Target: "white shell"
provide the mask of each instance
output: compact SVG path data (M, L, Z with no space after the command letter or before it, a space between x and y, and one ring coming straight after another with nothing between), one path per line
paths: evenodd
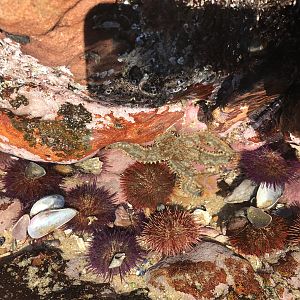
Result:
M231 195L228 196L223 200L227 203L240 203L244 202L249 201L254 192L255 188L256 190L256 185L250 180L246 179L242 181L240 185L235 188Z
M274 186L268 186L264 183L261 183L257 192L256 199L256 205L258 208L265 209L269 209L273 207L276 204L283 192L283 188L281 186L277 186L273 187Z
M121 266L126 256L125 253L116 253L112 259L111 264L110 262L109 269L110 269L114 268L119 267Z
M56 229L61 226L65 224L73 218L77 213L76 209L67 208L62 209L44 211L34 216L31 220L27 230L30 237L36 239L40 238L48 234Z
M208 225L210 222L212 218L212 217L208 211L203 210L199 208L198 208L194 210L193 213L194 220L198 223L202 225Z
M31 217L39 213L40 212L51 209L54 209L63 208L65 201L64 202L64 197L60 195L54 194L55 195L50 195L42 198L35 202L30 211L30 215Z

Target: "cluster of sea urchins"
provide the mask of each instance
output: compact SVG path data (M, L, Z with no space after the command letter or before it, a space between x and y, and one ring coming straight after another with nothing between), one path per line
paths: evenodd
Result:
M288 233L288 226L285 219L279 216L273 216L272 221L268 226L262 228L258 228L253 225L248 221L247 223L240 227L238 227L233 230L228 230L227 233L230 242L233 247L238 250L241 254L250 255L263 256L264 254L272 252L274 250L283 250L287 241Z
M150 217L138 239L139 243L144 249L162 254L164 256L169 256L178 254L191 249L193 245L197 243L200 239L200 234L201 226L196 221L193 215L188 211L179 208L167 207L164 210L153 213Z
M167 203L175 185L175 176L166 164L162 163L152 163L154 164L136 162L125 170L121 176L121 187L127 201L137 209L143 209L148 208L152 211L155 211L158 205Z
M293 181L297 177L297 173L299 169L299 161L290 161L283 158L279 152L273 150L268 146L263 146L255 150L249 151L244 151L241 155L240 162L240 166L242 171L247 177L257 184L265 183L269 186L282 186L286 183Z

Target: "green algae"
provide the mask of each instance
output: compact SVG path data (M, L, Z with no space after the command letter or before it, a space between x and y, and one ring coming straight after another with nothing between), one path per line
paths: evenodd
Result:
M19 95L14 99L9 100L10 103L13 108L17 109L22 105L26 106L30 103L29 102L28 98L23 95Z
M82 104L74 105L70 103L67 103L62 105L58 112L59 120L43 120L39 118L35 118L29 119L23 116L17 116L10 114L12 124L17 130L22 132L24 138L32 148L39 144L41 145L45 145L53 150L57 156L62 157L69 155L73 155L79 158L87 151L91 148L90 139L92 134L91 130L86 128L86 124L92 121L92 114L86 110Z

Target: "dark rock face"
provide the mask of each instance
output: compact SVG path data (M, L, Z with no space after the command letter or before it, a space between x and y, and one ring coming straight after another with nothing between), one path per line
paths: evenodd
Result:
M222 86L217 98L224 104L240 84L242 89L247 88L271 73L276 67L269 68L270 63L281 68L283 58L294 57L285 63L285 68L291 68L297 55L294 50L297 42L299 20L297 10L293 5L277 6L276 3L265 5L263 11L259 3L240 5L234 7L218 4L188 5L186 1L167 0L163 1L152 0L133 3L131 9L127 5L118 4L101 4L90 10L86 17L85 30L85 37L87 61L87 80L90 92L104 101L121 104L125 102L134 105L160 106L167 101L175 101L188 95L200 99L204 96L203 89L194 87L195 84L204 83L209 86ZM290 82L286 86L284 77L279 87L280 92L285 91ZM115 48L103 47L110 38ZM278 85L271 82L272 89ZM222 81L230 73L228 80ZM107 54L109 48L113 50ZM270 94L277 94L273 90Z
M53 249L39 248L30 248L20 253L11 256L0 261L0 291L2 299L13 300L19 300L30 299L34 300L43 299L52 300L96 299L103 300L130 299L134 300L149 299L146 290L138 290L134 291L129 294L117 294L107 283L99 284L95 283L71 280L64 273L66 262L63 260L59 251Z
M225 5L223 1L214 1L214 5L206 1L197 1L175 0L133 0L128 4L112 1L71 1L59 7L57 0L52 0L48 4L35 7L30 6L30 1L23 1L22 6L6 1L2 4L3 12L0 16L0 28L8 35L23 44L23 50L40 59L43 64L52 65L68 65L79 82L88 82L90 91L95 95L108 102L147 106L159 106L170 100L175 100L188 94L201 98L204 94L197 88L188 91L189 86L200 83L211 84L219 84L227 73L242 73L255 71L255 67L267 60L284 62L290 74L293 67L299 41L299 11L292 1L231 1L231 5ZM235 87L231 84L225 88L225 94Z

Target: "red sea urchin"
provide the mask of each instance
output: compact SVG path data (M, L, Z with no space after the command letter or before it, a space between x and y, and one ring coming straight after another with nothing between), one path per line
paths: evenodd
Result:
M85 184L77 186L69 191L66 196L65 201L67 206L76 209L78 213L68 224L74 231L79 232L92 232L96 227L103 226L110 222L113 222L115 217L115 211L116 207L114 203L114 194L109 193L107 190L102 187L98 187L94 181L93 183L89 184Z
M90 268L96 273L103 276L107 279L111 280L112 276L120 274L121 278L139 262L144 257L145 253L136 242L136 238L134 232L114 227L113 229L107 228L101 231L96 231L88 253L89 263Z
M187 211L168 207L162 211L157 212L152 215L147 223L138 239L142 247L143 247L147 250L157 252L165 256L175 255L190 249L194 243L197 243L200 239L200 231L201 227L195 220L192 214Z
M50 165L45 164L41 164L42 168L46 171L45 175L41 176L28 176L26 171L29 165L34 163L27 161L19 159L20 160L15 160L8 166L6 170L6 174L2 177L1 181L3 182L5 190L6 190L5 195L12 198L17 198L21 201L25 208L29 207L34 201L46 195L61 193L61 188L60 190L59 185L62 181L62 176L57 173L52 169Z
M292 222L288 229L288 236L289 240L292 245L299 245L300 243L300 214L298 214Z
M261 256L274 250L280 250L284 248L287 239L288 233L288 227L285 220L281 217L277 216L272 216L273 218L271 223L267 227L261 228L257 228L252 225L248 223L244 226L228 232L227 233L230 243L241 253L247 255L252 255Z
M166 204L172 192L175 185L175 174L173 174L166 164L160 163L152 163L154 164L136 162L124 171L121 177L121 188L125 195L128 202L138 209L149 208L153 211L157 208L157 205L161 203Z
M290 219L288 231L288 238L291 245L300 245L300 207L298 202L291 202L287 209L290 215Z
M252 151L245 151L241 154L240 163L240 167L247 177L253 181L258 184L263 183L274 186L280 185L281 186L288 182L293 181L296 177L297 172L299 169L299 161L289 161L284 159L280 154L280 153L269 148L269 147L264 146Z

